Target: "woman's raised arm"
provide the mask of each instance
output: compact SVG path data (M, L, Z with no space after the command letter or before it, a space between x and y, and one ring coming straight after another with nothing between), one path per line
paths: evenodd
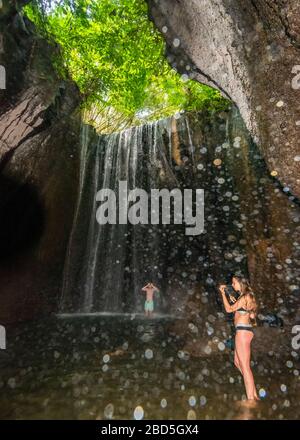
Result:
M245 299L242 297L237 300L233 305L230 305L228 301L224 290L224 286L221 286L220 289L221 295L222 293L222 298L224 306L225 309L227 313L232 313L236 311L238 309L244 306L245 302Z

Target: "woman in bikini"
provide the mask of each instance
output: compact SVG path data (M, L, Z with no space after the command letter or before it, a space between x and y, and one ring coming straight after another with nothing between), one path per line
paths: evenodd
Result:
M253 326L256 325L257 305L254 294L250 286L248 281L242 278L234 276L232 279L232 287L237 291L241 292L241 295L237 301L232 305L229 304L225 292L226 285L221 285L219 289L221 293L225 309L227 313L234 313L234 321L236 333L235 338L235 346L234 363L241 373L243 377L248 401L249 400L260 400L257 394L252 371L250 366L251 352L251 343L254 335Z

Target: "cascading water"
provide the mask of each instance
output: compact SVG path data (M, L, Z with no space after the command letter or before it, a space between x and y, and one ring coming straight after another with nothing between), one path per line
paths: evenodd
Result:
M96 200L96 192L103 188L113 189L117 195L120 181L127 181L128 191L137 188L143 189L149 194L151 189L180 188L183 170L193 174L194 166L194 147L191 138L188 119L183 115L177 122L176 133L174 129L174 119L170 118L154 122L147 125L135 127L111 135L97 136L92 128L87 126L82 126L80 185L79 195L64 273L64 283L60 311L85 313L96 312L137 312L143 310L144 295L141 289L145 283L151 280L161 287L164 282L170 250L168 245L170 236L176 231L183 235L183 225L152 225L110 224L100 225L96 220L96 212L99 204ZM188 145L185 152L180 151L179 141L176 137L181 131L187 134ZM164 312L167 306L167 299L158 294L156 298L156 311ZM178 148L176 160L175 148Z
M209 300L214 309L219 299L215 285L232 272L247 274L249 263L255 272L259 290L268 289L268 282L275 277L278 291L282 292L285 288L284 279L296 279L298 273L287 266L286 277L274 273L274 268L281 267L278 251L278 264L260 266L261 262L258 258L257 247L270 253L273 248L272 235L279 232L277 220L269 215L270 211L283 212L293 237L297 235L297 208L293 201L283 195L278 185L270 176L258 150L252 141L236 109L228 113L214 115L200 114L185 114L108 135L97 135L91 127L82 126L80 180L77 205L65 264L63 290L60 305L60 313L143 313L144 295L141 289L147 282L152 281L161 289L155 300L155 311L159 316L163 314L180 315L192 297L195 303L207 304ZM204 189L205 210L204 215L204 232L196 236L187 236L184 224L155 224L133 224L129 222L100 225L95 218L100 203L96 199L97 192L103 188L108 188L118 194L120 181L127 181L128 191L137 188L144 189L149 195L152 189ZM263 297L272 308L276 307L276 294ZM298 255L289 253L291 259ZM117 198L117 214L120 203Z

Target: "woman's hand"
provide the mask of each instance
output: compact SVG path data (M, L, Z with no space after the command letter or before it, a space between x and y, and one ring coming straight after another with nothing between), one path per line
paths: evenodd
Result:
M229 295L229 298L231 302L235 303L236 302L236 298L232 295Z
M220 291L222 295L225 295L225 291L226 285L220 285L219 287L219 291Z

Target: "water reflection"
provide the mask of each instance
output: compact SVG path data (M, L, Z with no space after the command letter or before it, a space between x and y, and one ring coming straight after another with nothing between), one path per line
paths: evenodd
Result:
M228 349L196 358L183 349L185 341L169 329L175 324L172 318L152 319L111 316L91 317L83 316L71 319L55 318L21 326L8 332L8 350L0 352L1 381L0 410L0 419L131 419L141 416L146 419L279 419L283 418L296 419L300 416L299 394L300 380L293 372L300 369L295 360L292 370L286 365L285 354L281 353L281 360L279 365L274 358L263 353L254 353L253 368L259 389L266 389L266 398L254 406L245 401L243 381L232 363L232 352Z

